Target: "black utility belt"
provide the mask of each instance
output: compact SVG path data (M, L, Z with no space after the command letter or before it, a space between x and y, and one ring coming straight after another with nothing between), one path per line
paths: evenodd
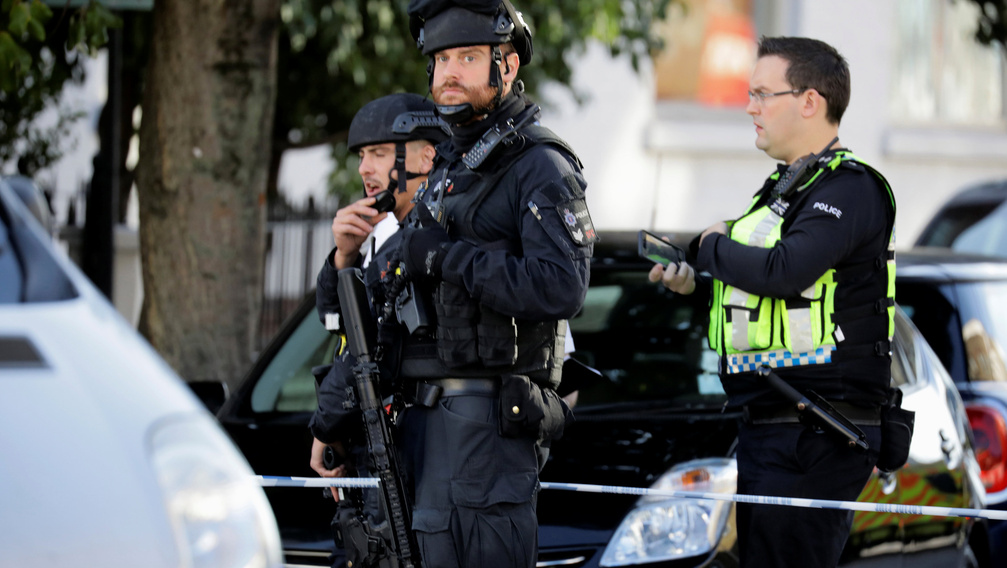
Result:
M501 436L511 438L529 438L543 441L557 438L561 435L571 411L552 387L539 386L526 375L506 374L496 378L453 378L427 379L416 382L415 398L410 402L415 405L430 408L435 407L441 398L456 396L482 396L497 399L499 432Z
M427 407L433 407L440 398L456 396L486 396L493 397L499 395L500 389L500 380L495 378L443 378L441 379L426 379L416 383L415 396L410 402Z
M743 407L743 418L747 423L756 425L767 424L778 424L801 423L799 412L794 404L781 404L779 405L747 405ZM858 425L871 426L879 426L881 422L881 408L860 406L840 401L829 403L834 409L851 422Z

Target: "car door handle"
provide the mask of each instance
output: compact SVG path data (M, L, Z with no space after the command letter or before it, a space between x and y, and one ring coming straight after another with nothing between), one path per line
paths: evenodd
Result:
M952 452L956 446L952 440L948 439L943 430L939 430L939 434L942 440L940 447L942 452L943 452L947 461L950 461Z

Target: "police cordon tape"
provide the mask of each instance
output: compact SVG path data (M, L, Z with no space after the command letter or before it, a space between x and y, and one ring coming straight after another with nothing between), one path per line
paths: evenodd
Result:
M547 482L540 482L542 489L560 490L582 492L664 497L672 498L712 500L806 508L830 509L950 517L964 517L1007 520L1007 511L980 509L846 501L700 492L661 490L633 487ZM255 476L262 487L338 487L377 488L381 481L376 478L316 478L269 476Z

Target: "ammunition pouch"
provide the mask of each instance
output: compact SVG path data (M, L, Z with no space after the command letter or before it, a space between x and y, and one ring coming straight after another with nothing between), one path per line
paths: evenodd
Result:
M902 392L899 388L891 388L889 392L889 401L881 410L881 423L882 439L879 458L876 467L883 472L891 472L899 469L907 463L914 428L915 412L901 408Z
M485 306L480 306L480 317L477 327L479 356L483 364L488 367L503 366L513 366L517 359L517 328L513 317L503 315Z
M478 363L479 359L477 340L477 330L478 304L472 300L464 289L447 282L441 282L435 292L435 308L437 315L437 347L439 359L450 369Z
M438 355L447 368L458 368L476 364L489 368L514 365L517 359L517 329L513 318L499 313L473 300L463 288L447 282L441 282L435 291L435 307L437 315L437 341Z
M558 439L562 436L567 421L572 419L573 415L571 410L554 389L540 386L523 375L502 375L500 389L499 428L501 436L513 438L534 438L540 441L548 441Z

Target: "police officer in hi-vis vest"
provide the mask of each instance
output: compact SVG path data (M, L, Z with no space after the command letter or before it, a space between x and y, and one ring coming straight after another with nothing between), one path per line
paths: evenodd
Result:
M881 439L880 414L888 396L894 309L894 196L885 178L838 143L838 126L850 98L850 75L846 60L831 46L810 38L762 38L749 87L747 113L753 117L757 147L781 163L738 218L709 227L692 244L696 270L708 272L712 281L686 264L653 267L649 278L682 295L708 289L712 295L709 340L720 355L720 376L731 406L744 408L738 439L738 493L856 501L876 464ZM741 504L736 509L742 567L835 567L848 535L853 512ZM816 392L864 433L869 450L860 452L825 431L799 423L796 409L755 370L767 367L800 393Z

